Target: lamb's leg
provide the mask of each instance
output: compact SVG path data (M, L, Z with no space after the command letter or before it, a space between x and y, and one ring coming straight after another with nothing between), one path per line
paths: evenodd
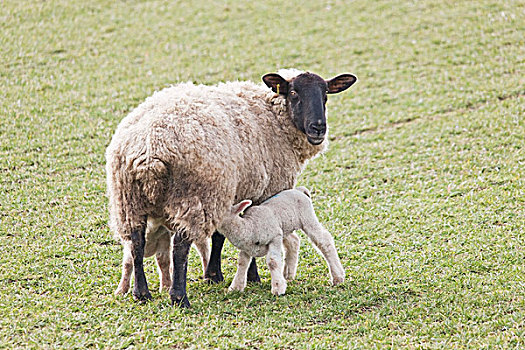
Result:
M172 304L176 304L181 307L189 308L190 304L187 297L186 290L187 268L188 256L191 245L191 241L184 240L179 233L174 233L172 241L173 266L172 285L169 293L171 298Z
M281 237L275 239L269 244L267 256L266 255L267 262L271 275L272 294L277 295L282 295L286 292L287 283L283 275L282 270L283 267L281 250L283 241Z
M303 230L322 254L328 264L332 280L332 284L336 285L344 282L345 273L336 250L334 240L330 233L321 225L314 214L311 220L303 226Z
M203 274L205 277L207 268L210 260L210 249L208 241L208 239L204 237L204 238L195 241L194 243L201 257L201 259L203 270Z
M149 291L143 266L144 252L145 242L146 222L139 227L136 228L131 231L131 254L133 261L133 265L135 281L134 284L133 295L137 300L141 301L151 299L151 295Z
M205 278L211 283L218 283L224 280L221 269L221 254L225 238L224 236L217 231L215 231L212 236L212 245L209 263L205 272Z
M131 253L131 242L123 242L123 253L122 270L122 274L120 282L117 289L115 291L115 295L124 295L129 291L131 279L131 275L133 271L133 259Z
M253 257L249 266L248 272L247 279L249 282L253 282L260 283L261 281L260 277L258 273L256 262L256 259L254 258Z
M242 292L245 288L247 283L247 272L249 264L250 264L251 258L248 254L240 250L238 258L238 264L237 271L231 284L229 288L229 291L237 290Z
M298 255L300 244L300 239L298 235L293 231L292 233L286 236L283 240L285 255L284 267L283 274L286 280L293 280L296 275L297 266L298 262Z
M171 235L169 231L165 230L165 232L158 240L157 245L157 249L155 255L157 263L159 275L160 283L160 292L164 291L169 291L171 284L171 278L170 269L171 265L170 252L170 247Z

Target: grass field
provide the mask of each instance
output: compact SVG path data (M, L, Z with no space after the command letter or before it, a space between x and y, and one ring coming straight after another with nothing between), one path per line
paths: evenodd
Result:
M0 348L220 348L231 349L424 348L460 349L525 348L525 2L508 0L452 1L204 1L3 1L0 7ZM139 304L130 297L113 297L120 275L121 247L108 230L104 151L119 121L148 95L172 83L191 80L202 84L230 80L260 80L260 76L283 67L295 67L316 72L327 78L349 71L360 77L355 87L329 100L330 150L309 164L298 182L311 188L319 218L333 234L347 275L347 283L331 288L325 263L303 236L297 280L290 283L285 297L271 296L269 272L260 260L262 285L249 285L244 293L227 293L227 287L234 275L236 251L227 243L224 254L225 283L210 286L201 279L200 261L194 249L191 254L188 289L192 309L171 308L168 295L155 292L151 303ZM156 292L159 284L153 259L146 260L146 271L151 289Z

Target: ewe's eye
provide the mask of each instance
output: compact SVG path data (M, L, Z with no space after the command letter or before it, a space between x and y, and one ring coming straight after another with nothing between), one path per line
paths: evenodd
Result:
M298 95L296 91L292 90L291 92L290 90L290 96L293 100L294 99L298 98Z

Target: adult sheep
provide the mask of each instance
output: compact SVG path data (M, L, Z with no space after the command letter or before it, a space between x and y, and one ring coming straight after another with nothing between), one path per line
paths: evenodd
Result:
M316 74L294 70L285 70L263 76L264 85L250 82L230 82L207 86L184 83L161 90L148 98L121 121L106 152L106 166L111 228L131 252L134 275L133 296L139 300L151 299L143 267L145 235L148 222L160 222L172 232L172 273L170 295L172 302L184 307L190 306L186 293L186 280L188 252L192 242L212 235L233 204L242 199L249 199L257 204L283 190L292 188L306 161L325 149L327 129L326 120L326 107L327 95L344 91L357 81L356 76L349 74L343 74L327 81Z

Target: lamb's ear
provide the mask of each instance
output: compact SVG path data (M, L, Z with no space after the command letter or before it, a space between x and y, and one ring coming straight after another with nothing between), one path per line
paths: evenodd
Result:
M266 85L270 88L276 93L286 95L288 94L288 82L278 74L274 73L270 73L263 76L262 79Z
M233 206L232 207L231 211L232 215L238 215L241 213L252 204L252 201L250 200L244 200L239 203Z
M338 93L343 91L347 89L351 86L357 81L357 77L351 74L341 74L327 81L326 82L328 86L328 90L327 93L332 94Z

